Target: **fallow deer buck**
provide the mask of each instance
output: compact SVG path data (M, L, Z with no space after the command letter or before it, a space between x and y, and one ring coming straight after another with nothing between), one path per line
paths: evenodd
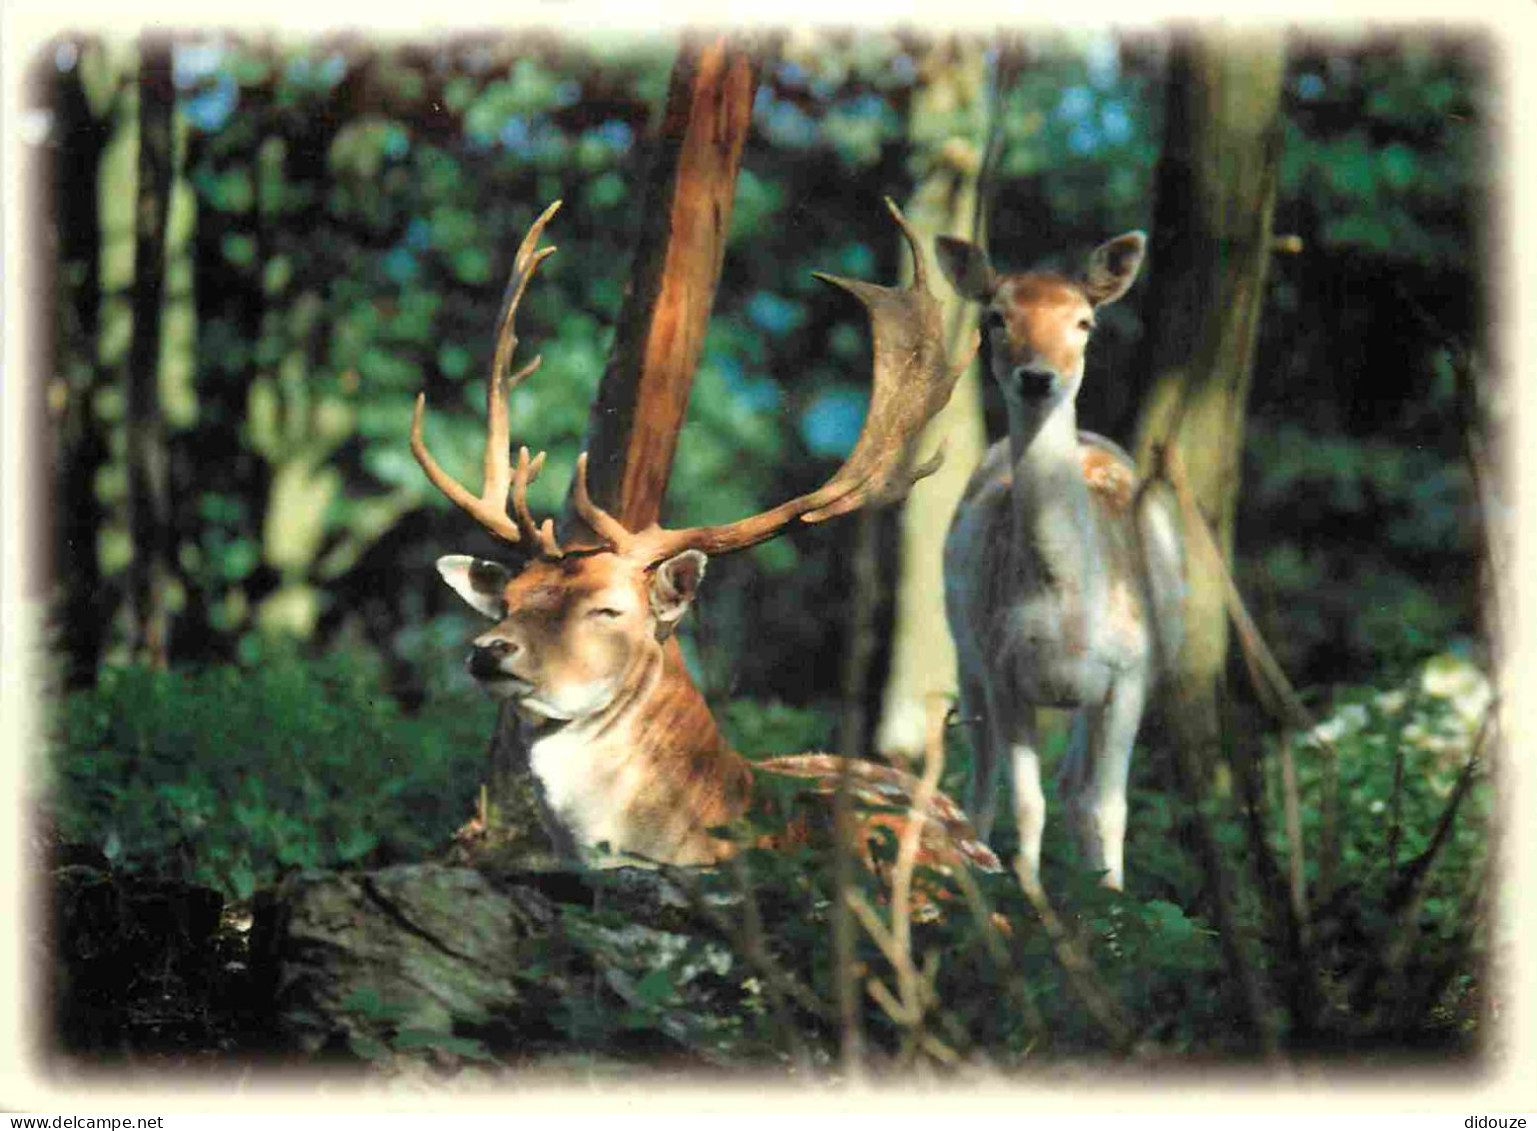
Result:
M1022 879L1037 883L1045 816L1036 715L1039 706L1074 710L1069 750L1057 779L1086 862L1114 889L1122 887L1126 792L1133 745L1158 665L1178 650L1183 614L1183 552L1175 512L1164 494L1140 490L1133 461L1116 443L1077 428L1076 401L1097 309L1124 296L1142 264L1146 237L1132 231L1095 249L1082 278L1044 272L998 274L983 250L965 241L940 236L936 248L942 269L961 295L983 304L984 356L1005 403L1009 436L991 447L965 489L946 539L944 559L946 611L957 648L963 714L971 723L975 752L969 809L984 840L995 822L999 767L1006 756L1012 773Z
M429 454L422 437L425 397L418 397L411 430L412 452L432 482L492 534L529 555L519 571L467 556L445 556L436 563L442 576L473 608L498 623L475 640L467 667L489 694L513 703L533 774L541 787L545 822L560 852L596 864L620 861L592 851L605 843L612 852L678 865L715 864L738 847L711 832L743 816L753 798L755 773L802 779L817 796L835 791L844 762L828 755L789 756L752 764L730 748L688 676L673 634L699 589L708 556L739 551L773 538L795 521L813 523L902 495L925 469L910 466L919 430L947 399L959 372L944 357L938 304L926 289L921 248L899 212L887 202L915 258L914 285L904 290L818 275L859 299L871 318L874 341L873 397L862 432L847 461L822 487L759 515L721 526L631 531L594 503L588 493L585 452L578 458L571 502L591 532L558 542L552 520L537 522L529 510L526 491L545 460L521 448L514 467L509 448L509 391L538 367L539 357L506 376L516 344L513 316L536 266L555 249L537 245L557 201L531 227L518 250L504 303L489 381L483 489L478 497L447 475ZM999 863L952 802L937 796L923 817L923 858L938 865L964 861L995 870ZM847 762L853 797L870 805L906 808L918 782L904 773L870 762ZM811 831L804 824L767 836L768 847L803 840ZM894 823L890 811L865 815L865 832Z

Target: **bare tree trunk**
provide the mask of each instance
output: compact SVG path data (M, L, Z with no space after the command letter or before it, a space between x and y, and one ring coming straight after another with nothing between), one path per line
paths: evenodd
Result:
M946 455L938 472L916 484L901 509L901 538L891 661L876 744L881 753L916 761L924 751L927 695L955 692L956 661L943 606L942 548L946 529L965 486L986 448L978 364L974 364L957 384L946 406L927 427L920 451L927 455L943 441ZM987 125L985 44L982 40L953 37L934 42L918 61L919 82L909 113L909 135L916 152L917 184L905 212L928 250L935 236L942 234L971 238L978 233L979 178L986 142ZM949 287L939 289L947 335L947 355L955 356L976 315Z
M172 119L174 98L169 42L144 39L140 51L139 149L133 299L133 333L126 382L126 433L129 525L134 553L128 575L130 651L136 660L158 667L167 664L167 631L166 588L169 575L169 534L168 463L158 389L166 239L173 153Z
M869 751L869 719L868 700L871 688L871 671L878 644L878 613L883 595L880 563L881 513L873 508L864 508L855 515L846 624L848 638L840 678L841 707L836 743L839 753L848 758L867 758Z
M96 190L103 150L110 131L111 115L93 108L80 76L79 62L64 74L49 66L60 140L55 160L44 164L47 186L41 198L52 201L57 219L52 231L53 251L36 257L38 263L76 266L79 273L53 268L53 281L34 293L56 295L52 361L35 371L57 374L46 393L51 425L39 432L52 443L51 497L41 511L51 524L50 559L45 573L54 580L57 597L54 611L57 646L65 657L64 688L71 691L94 683L112 612L112 598L102 576L97 547L104 511L95 489L97 472L109 457L107 437L93 406L103 378L94 359L102 298L99 269L100 229ZM98 44L81 43L80 55L101 50Z
M1457 407L1466 460L1478 500L1479 544L1479 617L1489 651L1489 667L1503 703L1510 702L1514 688L1507 685L1511 648L1507 635L1511 611L1515 606L1515 541L1512 516L1516 514L1511 492L1512 472L1510 446L1504 421L1511 420L1511 398L1504 367L1486 365L1482 351L1448 342L1448 352L1456 383Z
M619 318L613 350L591 410L588 435L590 489L594 499L630 529L641 529L659 516L723 260L741 155L750 123L755 80L753 60L743 44L731 37L685 41L675 62L649 176L642 194L642 226L629 288ZM567 511L567 524L580 521Z
M1137 460L1146 467L1153 446L1172 436L1184 461L1194 497L1215 530L1224 556L1231 559L1246 404L1270 254L1281 132L1279 99L1284 66L1284 41L1274 33L1234 36L1202 31L1179 40L1171 53L1164 149L1158 169L1147 324L1152 328L1144 388L1148 389L1137 432ZM1198 746L1207 769L1221 732L1219 707L1229 637L1221 580L1197 557L1190 557L1185 638L1178 665L1181 732Z

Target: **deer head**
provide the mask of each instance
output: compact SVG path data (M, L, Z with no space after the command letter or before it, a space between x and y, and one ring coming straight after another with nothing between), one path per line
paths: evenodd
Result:
M942 236L935 241L941 269L960 295L982 303L988 368L1008 401L1054 403L1075 397L1084 372L1085 354L1098 308L1119 299L1132 286L1143 259L1147 238L1135 230L1108 241L1094 250L1081 279L1040 272L1002 275L994 270L985 251L968 241Z
M590 498L587 483L587 454L580 455L570 498L589 531L562 545L549 518L539 523L528 510L527 490L546 458L521 447L514 465L510 450L508 392L538 368L538 356L510 376L506 375L518 341L513 327L518 304L536 268L554 249L537 245L559 202L553 204L533 223L518 249L503 305L488 386L483 488L476 496L445 473L432 458L423 440L424 396L417 400L411 431L412 452L434 484L491 534L528 555L520 570L457 554L438 560L439 573L471 606L498 623L475 641L467 666L491 695L513 700L527 719L566 720L595 716L636 683L634 673L654 661L698 592L709 556L735 552L771 539L795 522L814 523L904 495L914 481L938 466L937 458L919 466L914 452L922 427L943 406L966 363L953 368L944 357L941 310L927 289L923 257L916 237L894 204L886 203L908 244L914 263L914 281L908 288L891 288L820 274L816 277L854 296L869 312L874 342L872 398L863 430L847 460L822 487L757 515L724 525L668 530L656 524L631 532Z

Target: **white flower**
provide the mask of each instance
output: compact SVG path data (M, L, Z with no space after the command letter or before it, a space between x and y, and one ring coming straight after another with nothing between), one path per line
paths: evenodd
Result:
M1367 723L1369 716L1365 706L1358 704L1350 704L1342 708L1329 718L1314 727L1304 736L1320 744L1337 742L1348 734L1358 733Z
M1420 685L1424 694L1447 701L1469 729L1480 726L1493 698L1493 689L1489 680L1474 664L1455 656L1443 653L1427 661L1421 676Z

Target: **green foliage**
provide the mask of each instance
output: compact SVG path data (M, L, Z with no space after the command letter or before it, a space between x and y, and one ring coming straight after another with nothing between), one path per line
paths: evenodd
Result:
M1281 191L1289 197L1305 197L1326 217L1320 235L1330 247L1371 253L1393 263L1473 265L1476 252L1462 232L1467 195L1488 187L1489 167L1481 158L1476 85L1468 80L1475 64L1469 54L1407 35L1395 43L1377 45L1359 55L1304 53L1292 84L1296 103L1283 150Z
M237 897L292 867L365 865L428 853L468 814L493 711L469 691L459 660L471 624L430 569L438 552L493 552L423 480L403 441L413 397L427 391L429 443L450 473L474 482L480 461L482 395L502 281L521 231L547 200L567 201L549 237L559 247L519 312L519 335L545 365L513 398L515 437L552 453L531 500L544 513L560 508L628 275L646 127L664 90L675 44L631 35L582 42L529 34L515 40L360 50L209 39L178 44L187 187L177 205L196 305L195 372L169 382L180 658L245 662L163 674L107 667L97 687L58 703L48 802L64 836L101 846L120 867L204 880ZM1483 57L1476 42L1408 33L1366 41L1298 41L1289 71L1276 230L1301 235L1303 253L1274 260L1248 423L1238 536L1240 580L1285 664L1302 685L1388 683L1429 651L1475 636L1477 516L1461 443L1458 360L1487 320L1476 213L1491 175ZM721 522L816 485L841 453L869 344L861 316L809 278L813 268L882 281L895 277L898 245L877 202L912 183L910 140L942 122L908 122L919 52L909 35L859 32L791 36L761 83L712 322L666 504L668 522ZM1385 997L1406 1001L1399 1037L1463 1041L1479 991L1490 785L1477 781L1414 909L1392 906L1403 866L1427 848L1460 764L1433 743L1459 714L1421 681L1405 688L1341 692L1336 772L1309 743L1296 746L1310 883L1316 883L1323 813L1337 806L1340 855L1334 900L1319 907L1320 967L1352 1040L1380 1037ZM1151 221L1150 186L1162 139L1160 52L1141 40L1095 33L1036 39L1001 93L1003 153L989 226L998 261L1012 267ZM86 44L59 87L79 86L76 114L60 131L59 367L101 447L61 445L61 467L86 456L103 527L72 533L66 569L94 544L107 582L132 553L120 518L123 405L106 369L131 340L122 300L131 265L132 69L124 45ZM1048 825L1046 883L1140 1037L1180 1053L1226 1053L1238 1045L1232 989L1184 802L1136 783L1127 896L1106 893L1079 871L1061 820ZM732 691L723 722L749 754L827 748L834 725L823 704L839 678L851 524L829 524L713 566L684 643L708 680ZM1006 876L982 878L983 895L1016 926L999 967L967 911L921 928L918 946L938 954L943 1039L1010 1064L1105 1047L1018 888ZM777 960L830 1001L827 859L812 851L746 857ZM550 1014L566 1036L676 1037L702 956L672 952L614 996L563 1001ZM1204 811L1236 879L1237 949L1276 988L1288 961L1242 818L1225 798ZM1137 314L1150 280L1108 312L1081 403L1084 424L1124 438L1135 389L1099 377L1127 363L1150 333ZM757 1053L781 1040L765 985L738 960L718 994ZM414 1033L381 1002L359 1004L378 1024L365 1058L420 1044L474 1057L465 1033ZM268 644L273 631L367 648L390 658L390 678L358 659L301 660ZM1393 979L1370 968L1409 925L1417 959ZM877 1048L896 1053L902 1028L867 1004ZM801 1011L794 1020L817 1049L831 1048L831 1028ZM570 931L598 945L607 924L576 911ZM381 690L386 684L430 705L410 716ZM1273 749L1264 758L1272 810L1278 788ZM865 938L860 959L879 972L885 960ZM965 780L959 749L945 787Z
M492 551L423 479L403 440L413 398L427 392L429 441L446 469L465 480L479 473L483 392L502 280L523 227L549 199L567 201L549 236L560 249L527 296L518 324L526 352L543 352L545 367L514 396L514 436L552 455L531 496L537 511L559 510L627 280L636 224L635 177L676 47L669 38L626 36L334 49L330 44L272 44L208 37L178 44L177 95L187 147L179 217L197 323L176 329L197 362L177 361L170 438L180 660L226 660L272 632L330 643L365 635L399 667L417 666L404 642L454 605L432 576L430 558L457 549ZM1481 292L1475 205L1488 180L1482 57L1475 43L1408 33L1387 39L1296 42L1289 74L1277 230L1301 235L1303 254L1275 260L1252 396L1238 536L1240 579L1299 682L1359 681L1473 629L1471 490L1452 425L1460 412L1447 358L1478 335ZM923 140L949 128L942 104L913 121L928 46L909 33L823 32L791 35L762 73L733 213L724 271L665 506L668 522L733 519L816 485L846 448L860 411L868 337L859 311L810 279L813 268L884 281L898 270L897 243L877 201L909 193ZM1003 136L988 235L1002 265L1019 266L1151 221L1150 187L1163 136L1160 51L1143 39L1079 32L1002 43L989 57ZM78 91L78 120L60 134L71 165L60 192L87 195L60 215L100 219L99 246L62 240L61 298L91 316L61 318L61 367L113 453L121 449L122 401L96 371L130 340L120 298L132 250L123 202L131 197L132 51L84 42L56 81ZM836 684L843 634L851 525L836 523L768 544L711 573L711 638L695 640L704 666L753 696L811 703ZM1107 313L1080 403L1084 425L1124 439L1136 410L1134 382L1100 380L1138 356L1142 296L1158 282L1150 279ZM96 547L109 582L133 553L122 520L121 462L85 448L60 460L92 459L103 527L74 538Z
M1316 736L1331 738L1339 760L1333 776L1313 736L1295 738L1314 947L1300 974L1289 955L1281 891L1267 891L1247 815L1233 798L1213 797L1203 806L1233 900L1234 948L1253 973L1278 1020L1282 1044L1297 1052L1321 1048L1435 1047L1465 1055L1477 1043L1480 984L1489 941L1482 901L1487 895L1492 788L1481 778L1473 785L1432 861L1424 857L1446 815L1455 783L1475 745L1491 701L1488 681L1464 660L1440 655L1400 688L1345 690ZM1044 853L1046 886L1095 982L1128 1024L1133 1042L1150 1056L1232 1057L1254 1047L1243 1025L1237 985L1214 920L1211 877L1194 850L1190 816L1179 796L1138 786L1131 801L1127 893L1108 892L1080 867L1062 820L1050 821ZM935 962L934 998L924 1025L960 1055L1008 1069L1104 1052L1109 1041L1034 910L1010 874L976 876L986 907L1011 923L1002 964L985 947L978 916L951 880L929 872L926 881L950 892L942 916L914 928L914 963ZM765 918L768 952L823 1001L833 1000L828 933L833 884L826 848L791 852L752 851L744 855L746 875ZM1271 794L1263 803L1268 850L1285 869L1278 761L1272 748L1263 765ZM905 1028L867 999L862 1023L875 1049L901 1060ZM1323 889L1317 869L1331 803L1340 850L1331 888ZM890 963L864 935L855 960L893 986ZM835 1034L812 1018L800 1016L803 1038L835 1057ZM885 910L887 890L861 868L855 882L869 905ZM1428 861L1428 870L1412 901L1405 903L1407 878ZM707 881L723 892L741 889L729 873ZM893 859L890 839L875 849L877 859ZM1298 986L1316 982L1317 999ZM793 804L794 787L776 805Z
M366 866L433 853L470 809L490 711L435 691L432 709L408 718L378 692L380 672L357 659L268 656L265 663L176 674L121 669L61 704L49 752L49 807L64 839L99 845L121 870L203 881L238 899L290 868ZM1488 682L1464 660L1441 655L1399 688L1344 690L1317 733L1295 739L1314 947L1307 967L1323 998L1301 1015L1277 892L1267 891L1246 816L1231 798L1213 797L1204 807L1234 901L1234 947L1258 978L1293 1050L1412 1045L1465 1053L1476 1040L1483 976L1492 786L1476 781L1410 903L1402 885L1432 844L1491 701ZM819 1068L837 1063L830 914L836 889L827 842L817 836L794 850L747 849L736 867L678 875L700 906L727 909L714 920L637 924L605 903L561 904L561 929L529 952L518 973L527 1013L541 1020L535 1046L583 1049L644 1064L665 1049L688 1050L722 1066L778 1069L797 1042ZM1147 787L1145 763L1131 801L1127 892L1107 892L1080 866L1061 819L1048 822L1043 880L1072 940L1139 1048L1166 1057L1232 1057L1252 1048L1212 904L1212 879L1193 848L1190 815L1179 796ZM914 928L913 961L933 964L933 993L924 1028L961 1057L1009 1070L1104 1054L1111 1042L1012 874L975 874L983 903L974 906L950 876L918 869L930 910ZM439 1067L508 1066L531 1048L511 1049L488 1018L459 1018L435 1027L366 993L345 1007L357 1021L351 1051L389 1074L426 1053ZM741 700L726 709L727 730L747 750L776 753L822 747L832 720L823 713ZM797 812L828 828L795 782L765 776L760 807L737 833L753 840ZM866 998L862 1021L877 1063L915 1056L907 1027ZM1266 842L1284 872L1279 770L1273 748L1264 757ZM869 977L897 985L887 954L861 931L856 958ZM889 882L858 867L854 885L879 916L890 914ZM1319 853L1332 807L1339 853L1330 890L1320 888ZM879 872L889 875L897 845L888 833L872 845ZM967 752L954 741L945 782L954 790ZM749 893L764 924L756 944L744 926ZM996 838L1006 857L1013 833L1006 818ZM1010 926L990 944L985 933L997 916ZM1329 738L1338 757L1332 773L1318 739ZM597 872L593 886L623 880Z
M1435 658L1408 683L1387 692L1364 687L1339 690L1331 716L1313 732L1296 740L1305 843L1319 843L1327 793L1335 790L1342 811L1341 866L1369 886L1384 888L1398 865L1426 850L1437 820L1475 746L1492 700L1488 682L1468 662L1449 655ZM1493 800L1491 784L1482 773L1443 852L1432 892L1452 899L1471 876L1477 876L1488 865L1488 839ZM1338 767L1333 781L1318 740L1331 742ZM1309 861L1309 874L1316 878L1316 858Z
M1315 684L1376 679L1454 638L1475 636L1476 572L1469 564L1481 535L1463 431L1472 421L1449 360L1477 349L1487 318L1484 270L1472 232L1495 165L1488 154L1483 48L1475 41L1408 33L1385 40L1298 43L1288 77L1276 230L1301 236L1302 254L1276 257L1258 354L1245 453L1245 496L1239 510L1239 583L1259 608L1262 628L1287 668Z
M279 651L245 666L166 673L134 668L108 669L94 689L67 697L58 707L50 749L47 807L64 839L98 846L120 868L204 883L243 899L287 869L366 866L397 858L419 858L441 846L471 810L493 714L483 702L441 702L432 712L408 717L381 691L378 667L339 655L312 662Z
M385 1002L372 989L359 989L342 1001L341 1009L351 1012L359 1028L348 1037L348 1047L354 1055L381 1070L389 1070L397 1056L410 1057L426 1053L440 1054L452 1063L462 1060L485 1062L494 1059L482 1040L456 1035L450 1031L407 1026L402 1024L408 1012L405 1008Z
M780 755L797 752L825 751L830 749L834 722L829 711L812 708L799 708L776 702L768 703L739 699L726 703L720 719L723 729L734 748L750 757Z

